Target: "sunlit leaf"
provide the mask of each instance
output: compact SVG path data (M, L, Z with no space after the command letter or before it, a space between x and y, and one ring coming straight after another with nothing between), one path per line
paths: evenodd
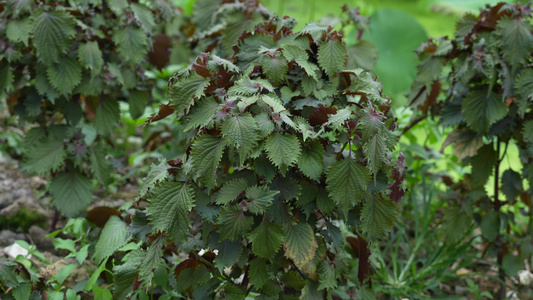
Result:
M338 41L331 40L320 44L318 51L318 62L320 66L330 78L337 73L342 70L347 62L347 51L345 47Z
M95 248L95 252L94 257L95 261L99 263L106 258L113 254L117 249L126 244L127 240L127 226L119 217L115 216L111 216L102 231L99 238Z

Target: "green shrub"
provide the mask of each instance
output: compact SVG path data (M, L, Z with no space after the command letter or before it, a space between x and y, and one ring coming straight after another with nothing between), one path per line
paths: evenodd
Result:
M110 297L101 280L111 281L114 298L159 296L163 299L179 297L210 298L222 296L243 299L245 295L317 297L364 293L370 271L369 247L388 232L396 220L396 204L404 194L404 157L393 152L397 142L396 119L375 75L364 70L347 68L348 52L338 31L310 23L299 33L293 33L294 19L274 17L256 1L219 2L198 0L190 21L173 10L148 10L162 1L140 3L88 1L61 7L50 1L34 6L8 0L0 16L11 21L0 29L5 54L0 55L0 74L5 84L0 90L11 111L33 126L25 139L26 170L39 174L52 173L50 189L57 209L67 216L79 214L90 202L92 188L91 175L104 185L110 182L111 165L105 160L106 144L114 145L112 133L121 118L119 101L127 102L133 119L141 116L154 88L146 58L159 68L165 65L147 53L151 46L155 54L166 49L153 33L180 36L183 29L193 53L202 52L189 67L177 73L169 82L170 101L146 121L152 123L173 114L184 129L186 154L152 166L134 203L124 205L122 213L96 210L103 227L96 244L77 229L79 245L70 240L56 239L56 247L66 249L83 265L90 252L97 265L88 281L67 291L67 297L77 297L92 290L95 297ZM34 273L27 279L17 264L3 258L0 262L0 279L10 284L12 294L52 289L53 296L63 297L62 280L29 284L41 277ZM348 228L359 238L358 275L354 271L355 255L346 250L342 230ZM153 143L180 145L181 141L162 139ZM123 116L129 127L133 120Z
M188 148L185 155L153 166L140 191L140 204L147 200L146 209L136 210L128 230L118 218L106 225L96 247L95 258L101 264L126 242L145 241L114 266L115 297L141 293L148 287L169 297L211 298L223 295L227 298L244 299L245 295L323 297L352 290L367 278L369 269L367 241L372 242L386 235L395 221L396 211L395 204L403 195L403 155L398 160L392 152L397 142L395 119L381 85L372 74L361 69L345 70L347 52L340 35L331 28L310 24L298 33L291 32L295 20L275 17L251 30L240 34L232 57L225 59L211 53L203 53L187 68L177 73L169 82L170 101L149 122L174 113L185 127ZM339 227L352 226L360 236L359 278L348 271L353 267L353 257L343 249L344 241Z
M454 39L443 38L431 39L418 50L420 61L417 80L413 84L409 97L424 117L428 116L439 117L441 125L454 128L442 146L453 145L455 154L464 165L471 166L471 173L460 182L455 184L446 198L450 202L444 218L446 224L447 242L456 243L470 230L473 218L481 230L483 237L491 244L489 253L497 253L497 262L500 267L501 292L500 298L505 297L504 277L516 275L524 259L531 259L531 223L531 198L533 178L533 138L532 89L533 71L531 67L533 47L530 5L500 3L496 6L484 8L478 16L468 14L458 22ZM502 160L518 160L522 164L517 171L511 168L504 170ZM518 147L518 157L509 157L508 148ZM486 186L492 175L492 186ZM440 97L442 91L445 97Z
M25 163L23 169L38 175L51 174L50 192L55 206L63 215L74 216L83 210L92 202L93 178L104 187L113 181L113 168L105 158L110 148L115 145L112 134L120 119L119 102L127 102L131 116L136 119L142 116L146 107L151 100L155 82L145 76L145 71L152 68L149 62L159 69L169 63L172 40L181 36L180 25L183 20L179 10L168 1L145 1L138 3L123 1L73 1L61 3L54 1L9 1L2 2L0 13L0 101L7 105L10 112L19 116L19 125L28 124L29 129L24 140Z

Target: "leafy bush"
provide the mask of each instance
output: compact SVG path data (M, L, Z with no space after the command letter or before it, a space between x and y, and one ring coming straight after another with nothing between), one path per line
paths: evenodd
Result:
M191 46L195 51L196 55L209 51L217 52L220 57L232 56L233 52L233 46L244 31L251 31L259 24L263 22L273 15L270 11L263 6L260 1L227 1L197 0L194 5L194 10L187 30L190 30L190 40Z
M483 237L490 243L489 253L495 252L500 269L501 291L500 298L505 296L505 276L515 276L525 259L531 260L531 235L531 189L533 181L533 147L532 84L533 72L531 68L533 45L530 5L500 3L482 10L479 16L467 15L458 22L454 39L442 38L429 41L418 50L420 61L417 78L410 93L412 105L418 107L423 117L429 116L439 116L441 125L454 128L442 147L453 145L455 154L466 165L471 166L471 172L463 181L452 186L453 190L448 196L449 204L445 217L448 236L447 241L454 244L467 232L474 218L481 229ZM501 170L503 160L509 156L508 148L518 147L521 170ZM493 185L488 193L485 187L493 173ZM440 99L441 89L445 95L444 99Z
M5 22L0 28L3 53L0 57L1 98L7 97L9 110L32 127L25 138L26 170L40 175L51 173L50 191L58 211L70 217L79 214L90 202L95 179L104 186L110 183L112 170L104 155L116 142L111 134L121 118L126 124L123 133L142 115L156 87L147 60L159 69L168 62L169 36L180 37L183 29L193 53L202 52L189 67L177 73L169 82L170 103L160 105L159 113L151 115L147 124L174 114L185 130L186 154L153 166L140 188L139 199L120 212L95 209L99 220L104 219L98 242L88 241L77 220L70 224L79 243L55 237L55 247L66 250L79 261L61 269L57 278L44 282L27 261L0 260L0 280L9 283L8 292L18 299L38 290L49 290L49 296L73 299L92 290L94 297L110 298L102 282L112 282L114 297L147 297L147 291L165 298L187 296L196 298L222 296L243 299L245 295L321 297L352 294L366 282L370 271L369 254L374 241L386 235L396 219L396 204L404 194L404 157L392 153L397 143L396 120L376 76L362 69L345 69L350 57L341 36L331 28L309 23L300 33L293 33L294 19L275 17L257 1L230 2L197 1L191 20L186 20L171 6L158 10L149 9L167 2L89 1L62 6L53 1L37 4L7 1L0 15ZM91 277L77 287L65 289L61 282L76 265L86 265L90 251L97 265L90 269ZM356 232L359 249L358 275L352 271L355 254L345 251L341 228ZM181 135L150 134L148 144L181 145ZM371 66L363 57L375 57L373 47L366 45L367 53L350 61ZM354 9L351 22L365 21ZM132 118L121 116L125 101ZM166 127L160 132L176 132Z
M151 100L155 82L145 76L145 70L151 68L148 62L159 68L168 64L173 37L181 37L180 26L182 18L179 10L168 1L144 1L140 3L130 3L126 1L82 1L59 3L52 1L10 1L0 3L0 50L0 99L5 99L10 112L19 116L19 124L29 123L31 129L27 132L24 142L25 161L24 170L40 175L51 173L53 178L50 187L54 205L65 216L75 216L92 202L93 178L104 187L113 181L113 168L106 158L109 147L115 144L110 136L120 119L119 102L127 102L131 116L136 119L143 115L145 108Z
M188 146L186 155L153 166L139 193L141 210L136 211L129 226L118 218L106 225L96 247L95 256L97 263L105 264L108 257L133 237L145 242L114 265L115 297L121 297L156 284L170 297L181 295L198 298L220 295L242 299L248 294L318 297L335 293L346 294L359 280L346 272L353 259L343 248L343 239L339 226L354 226L359 235L360 245L359 279L362 283L368 275L369 269L367 244L385 235L394 223L396 214L395 204L403 195L403 158L396 159L392 151L397 143L395 119L381 85L372 74L361 69L344 70L348 56L340 35L331 28L310 24L299 33L292 33L294 19L274 17L254 29L241 34L232 57L224 59L212 53L203 53L187 68L177 73L169 82L170 100L150 122L174 112L185 127Z

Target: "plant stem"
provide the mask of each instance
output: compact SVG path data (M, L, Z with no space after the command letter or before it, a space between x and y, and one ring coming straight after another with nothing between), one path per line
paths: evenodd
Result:
M496 240L498 251L497 258L497 262L499 266L498 276L501 281L500 284L500 288L498 296L498 299L505 299L506 295L505 277L505 273L502 267L504 253L503 249L504 247L500 231L498 229L498 235ZM499 199L499 169L501 161L500 155L501 149L500 139L498 137L497 142L497 154L498 160L496 161L494 179L494 211L499 212L502 205L501 201Z
M219 272L217 268L215 267L213 263L210 262L203 257L199 255L195 252L193 252L193 253L198 260L208 267L212 268L215 272L216 270L216 275L221 277L222 278L227 279L225 275L224 274Z
M495 168L494 181L494 210L498 212L500 211L501 205L499 199L499 166L501 162L500 155L500 141L498 137L497 142L497 151L496 149L498 159L496 162Z
M59 217L59 212L56 208L56 210L54 210L54 214L50 223L50 225L49 232L53 232L55 230Z
M403 129L400 135L400 136L405 134L406 133L416 125L420 122L427 118L427 115L424 115L420 117L411 122L408 126Z
M306 277L305 276L294 263L294 262L291 258L290 261L295 270L297 271L303 280L306 280Z
M363 286L365 279L369 277L370 271L371 266L369 262L370 252L367 241L360 235L358 233L356 230L354 230L357 235L357 238L359 246L359 255L358 278L362 286ZM371 286L371 280L370 283L370 288Z
M501 163L506 156L507 151L509 143L509 142L508 140L505 144L504 152L503 153L501 157L499 157L499 159L498 163Z

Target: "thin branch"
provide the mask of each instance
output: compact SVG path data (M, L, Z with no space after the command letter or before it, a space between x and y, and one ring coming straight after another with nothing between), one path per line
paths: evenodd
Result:
M499 299L505 299L506 297L505 272L502 267L504 255L504 249L503 244L502 237L498 229L497 244L498 251L497 258L497 262L499 266L498 274L501 281L500 284L500 288L498 296ZM494 210L499 212L502 205L501 201L499 199L499 172L501 160L500 158L501 148L500 138L497 138L497 151L496 149L498 160L495 165L494 184Z
M500 157L501 149L501 145L499 137L497 140L497 151L496 149L498 160L495 165L494 184L494 209L499 212L501 207L501 203L499 199L499 169L501 161Z
M501 157L499 157L498 164L500 164L503 160L505 158L509 143L509 139L505 144L504 152L503 153Z
M427 115L422 115L424 116L419 117L412 122L406 127L403 129L401 134L399 135L401 136L408 132L411 129L420 122L427 118Z
M305 280L306 278L304 275L294 263L292 259L289 259L294 268L295 268L302 278L303 279Z

